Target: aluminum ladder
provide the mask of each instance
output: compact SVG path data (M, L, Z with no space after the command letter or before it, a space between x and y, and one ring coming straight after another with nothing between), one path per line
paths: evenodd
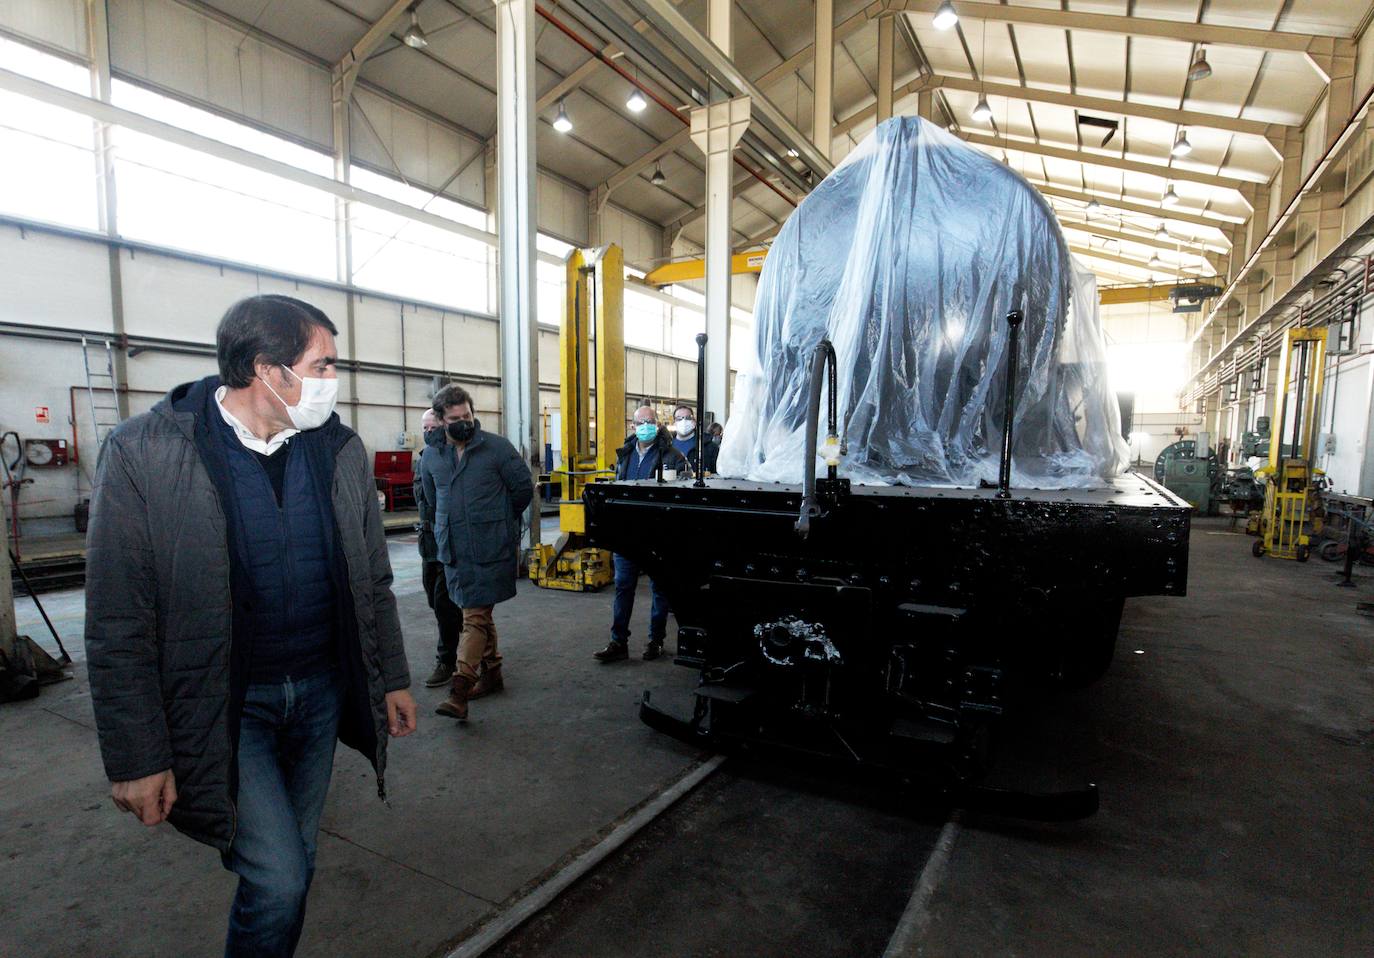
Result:
M120 385L115 375L113 363L113 347L109 338L93 342L82 336L81 341L88 396L90 403L93 427L98 449L103 446L103 442L110 432L121 420L118 403L118 393Z

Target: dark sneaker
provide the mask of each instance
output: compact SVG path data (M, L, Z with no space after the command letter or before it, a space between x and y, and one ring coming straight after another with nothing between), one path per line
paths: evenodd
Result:
M628 658L628 651L626 643L611 640L604 649L594 653L594 657L603 664L624 660Z
M429 676L424 682L425 687L430 688L436 688L449 684L454 672L454 666L439 662Z
M657 641L650 641L646 646L642 656L645 661L653 661L663 655L664 651L664 644L662 640Z

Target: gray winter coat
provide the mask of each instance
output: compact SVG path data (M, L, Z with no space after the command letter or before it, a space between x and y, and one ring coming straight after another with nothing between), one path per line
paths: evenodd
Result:
M501 436L481 431L468 444L460 460L453 445L426 446L421 459L421 475L425 497L435 510L434 524L439 558L449 571L450 593L455 604L462 608L490 606L515 596L518 573L521 516L534 497L531 471L511 443Z
M233 766L241 688L231 689L232 631L231 561L224 508L197 441L205 435L203 397L219 383L214 378L174 389L149 412L122 423L103 444L92 498L87 544L86 641L92 697L106 775L112 781L131 780L172 769L179 795L170 815L171 824L190 836L226 852L234 836L236 773ZM339 740L364 752L372 762L383 792L387 737L386 693L410 686L392 583L392 574L369 462L360 438L333 417L311 439L326 444L335 467L330 486L338 542L346 564L347 592L341 603L353 613L343 634L341 664L349 688Z

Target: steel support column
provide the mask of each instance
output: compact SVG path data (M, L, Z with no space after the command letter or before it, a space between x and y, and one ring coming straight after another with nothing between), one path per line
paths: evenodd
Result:
M86 0L86 23L91 55L91 97L108 105L112 99L112 81L107 0ZM99 223L101 230L112 239L118 237L116 184L113 142L110 124L98 121L93 124ZM108 272L113 336L117 339L125 334L125 326L121 252L115 244L108 245ZM115 380L127 388L128 384L127 351L117 347L111 353ZM130 413L127 391L115 390L115 402L119 419L127 418ZM94 464L92 460L90 476L94 476Z
M732 152L750 123L750 97L738 97L693 110L691 114L692 140L706 157L706 225L705 260L706 264L707 408L699 416L709 411L721 422L728 416L729 351L731 298L731 252Z
M878 27L878 54L876 122L880 124L892 118L895 86L894 67L896 30L894 16L886 15L879 18Z
M356 70L337 65L331 70L331 103L334 180L347 185L351 179L351 91L356 78ZM350 286L353 281L351 203L341 196L335 196L336 273L337 281ZM345 314L343 318L347 341L344 357L350 361L347 368L348 398L355 399L357 395L356 361L358 357L356 329L356 298L350 291L345 297ZM347 406L350 426L356 430L358 426L358 406L354 403Z
M833 125L833 77L834 21L833 0L816 0L815 21L815 53L813 73L813 119L811 137L817 149L826 159L830 159L832 147L831 129Z
M497 158L499 187L498 209L501 289L499 313L501 335L502 433L519 451L532 470L537 468L540 445L537 433L538 383L536 372L537 323L535 289L535 261L536 212L534 204L535 164L535 4L534 0L493 0L496 9L498 60ZM537 493L530 511L528 547L539 544L539 506Z

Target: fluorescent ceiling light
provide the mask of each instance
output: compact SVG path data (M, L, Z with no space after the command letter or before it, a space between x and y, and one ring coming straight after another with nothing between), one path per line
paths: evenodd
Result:
M402 39L405 44L415 49L424 49L428 44L428 39L418 22L418 13L416 9L411 9L411 22L402 35Z
M985 95L980 95L977 103L972 112L973 119L983 122L987 122L992 119L993 113L987 100Z
M1190 67L1187 75L1190 81L1199 81L1205 79L1211 76L1213 71L1205 56L1205 47L1200 47L1197 56Z
M568 133L573 129L573 125L567 113L563 101L559 101L558 110L557 114L552 124L553 128L560 133Z
M947 30L955 25L959 18L950 0L944 0L937 9L932 20L932 25L939 30Z
M800 154L795 148L788 148L786 153L789 158L798 158Z

